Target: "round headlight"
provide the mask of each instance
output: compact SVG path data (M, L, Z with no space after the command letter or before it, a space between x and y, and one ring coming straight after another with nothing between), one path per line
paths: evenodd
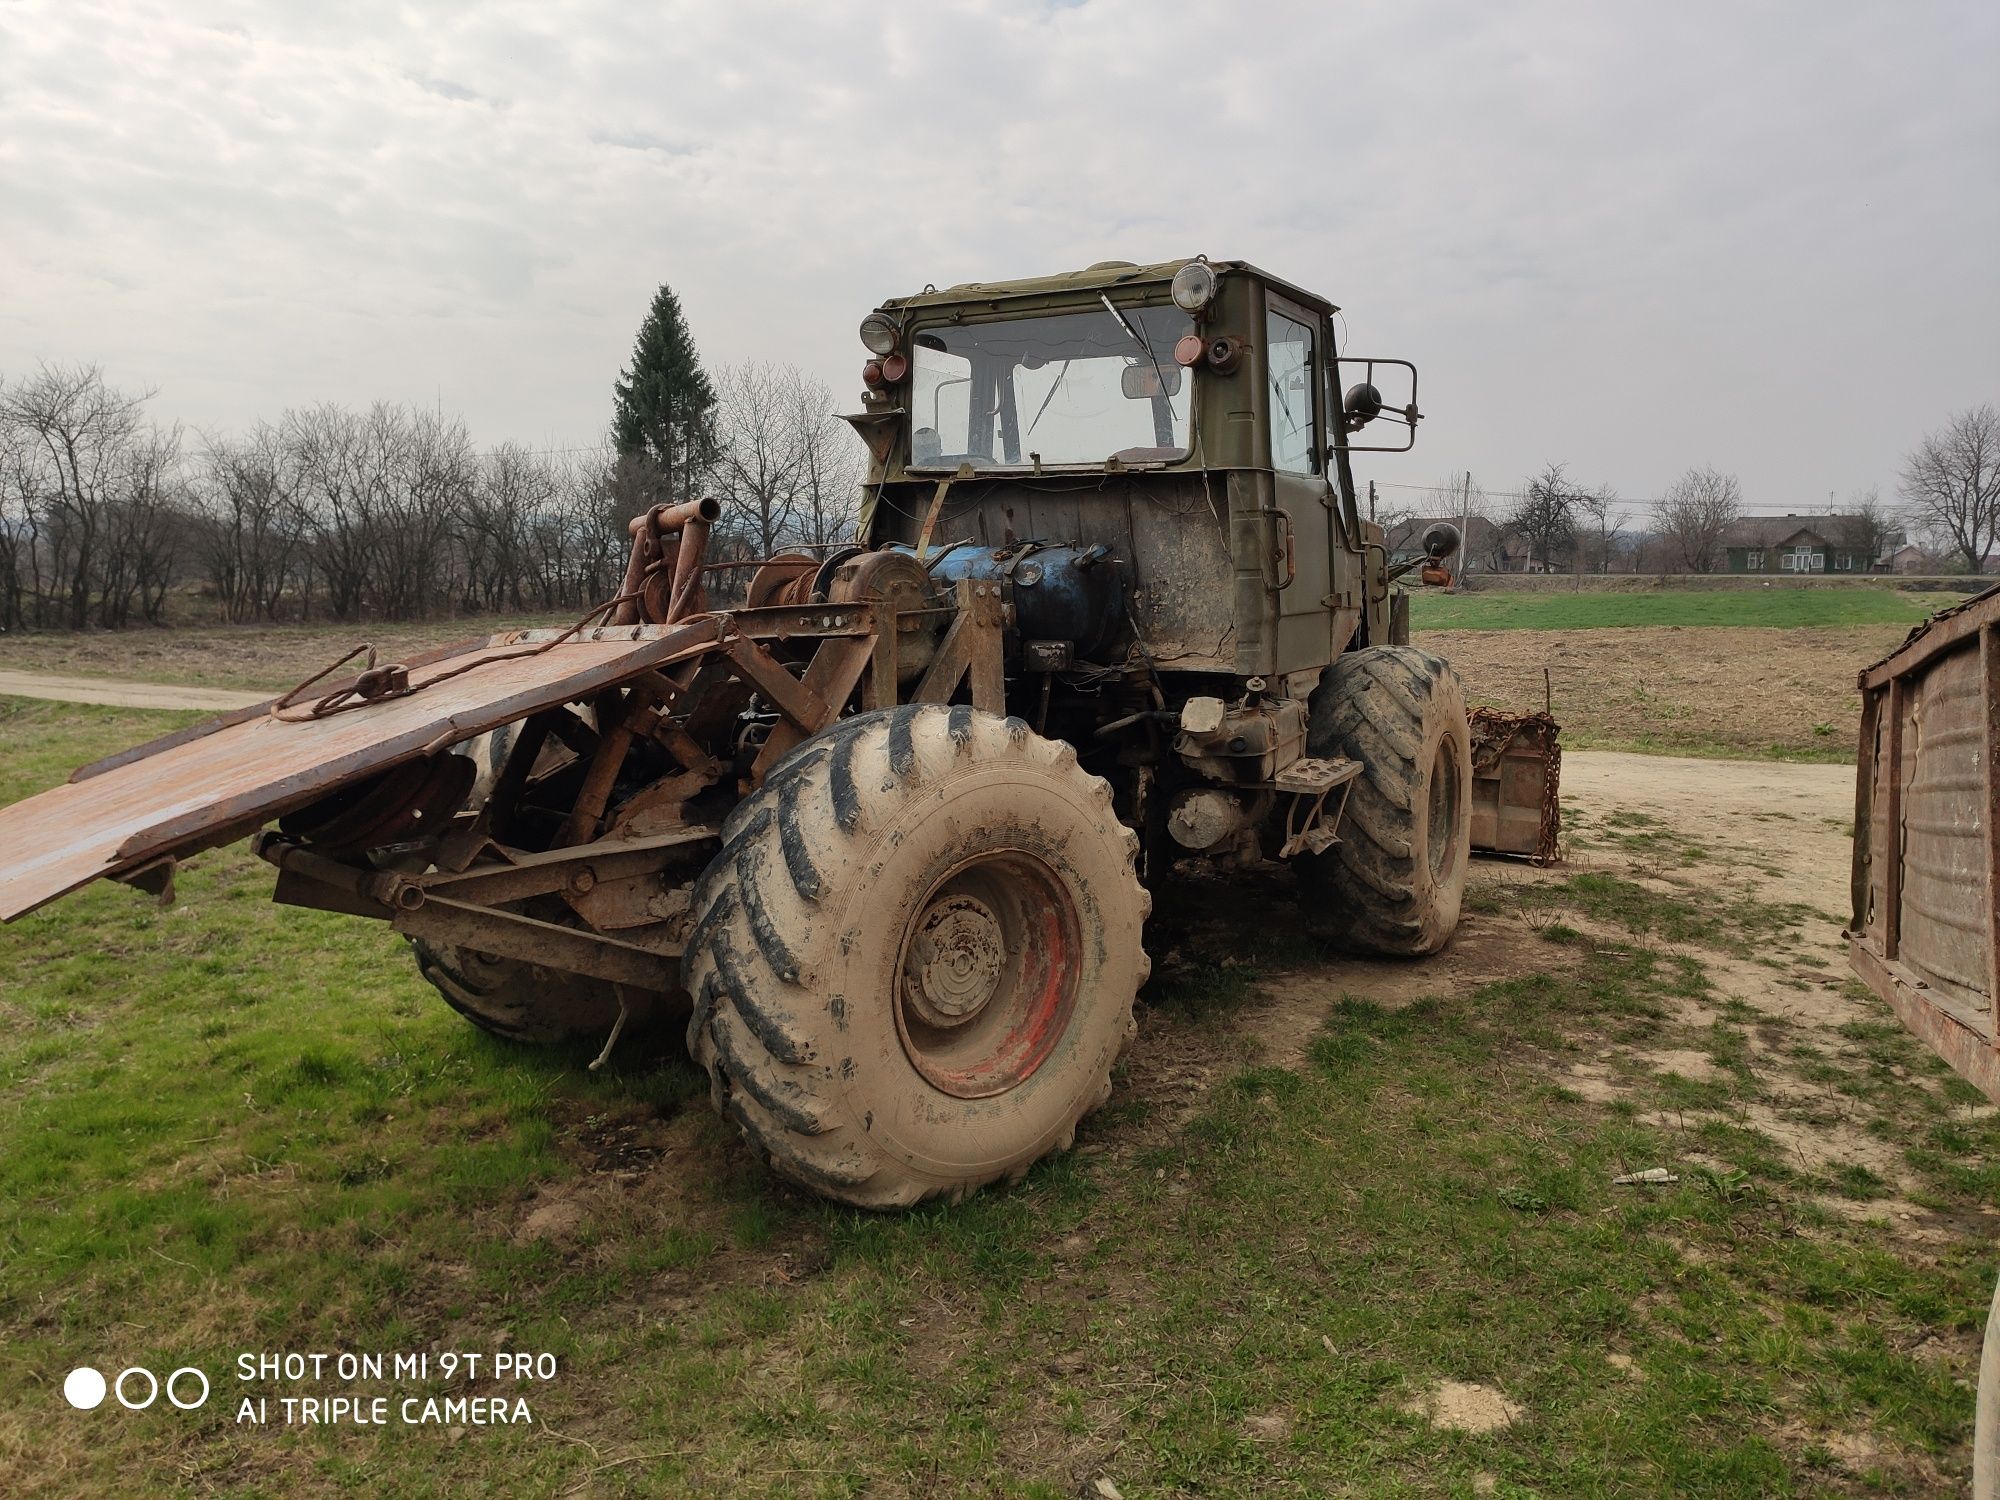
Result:
M859 328L860 340L869 351L878 356L886 356L895 350L899 337L897 326L888 315L876 311L864 318Z
M1182 267L1174 276L1171 286L1171 296L1174 303L1187 312L1196 313L1205 308L1213 298L1217 282L1216 274L1210 265L1201 261L1192 261Z

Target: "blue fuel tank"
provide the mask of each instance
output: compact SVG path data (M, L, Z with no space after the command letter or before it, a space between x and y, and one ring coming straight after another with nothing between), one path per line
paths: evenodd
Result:
M1079 658L1104 660L1126 636L1128 570L1101 545L1075 546L1022 542L994 549L965 543L935 551L928 563L929 574L943 586L964 580L1009 583L1019 638L1071 642ZM894 550L913 552L912 548L899 545Z

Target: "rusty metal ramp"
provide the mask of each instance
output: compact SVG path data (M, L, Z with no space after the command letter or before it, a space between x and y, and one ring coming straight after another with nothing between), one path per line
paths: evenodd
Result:
M722 627L716 616L704 616L682 625L617 627L573 632L512 632L412 659L406 673L371 700L356 695L353 678L296 702L299 693L222 716L78 770L68 783L0 810L0 920L12 920L99 877L130 875L166 856L188 854L242 837L267 821L338 790L539 711L592 695L713 646Z

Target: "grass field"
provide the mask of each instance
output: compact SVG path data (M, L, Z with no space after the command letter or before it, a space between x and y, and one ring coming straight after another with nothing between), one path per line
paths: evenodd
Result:
M1412 592L1412 627L1419 630L1592 630L1639 627L1774 628L1839 627L1890 623L1913 624L1935 609L1958 601L1958 595L1912 595L1885 588L1821 589L1777 588L1766 590L1683 590L1624 593L1511 593L1474 591L1452 594L1429 588Z
M1425 995L1398 969L1403 1000L1346 999L1314 950L1276 935L1246 962L1239 934L1281 895L1196 889L1164 900L1139 1042L1111 1106L1021 1188L896 1218L836 1211L774 1183L711 1116L692 1068L621 1055L608 1070L488 1041L444 1009L382 927L270 904L268 874L239 848L203 856L169 910L122 888L92 888L0 933L0 1493L1016 1496L1068 1500L1107 1478L1130 1500L1186 1494L1713 1495L1926 1494L1960 1478L1971 1407L1965 1360L1990 1288L2000 1131L1882 1012L1832 1047L1719 991L1717 966L1764 954L1785 970L1806 960L1801 909L1743 898L1667 828L1575 819L1579 872L1529 884L1482 866L1474 930L1512 954L1504 977ZM494 1349L551 1350L560 1364L524 1427L253 1428L232 1420L239 1397L336 1391L225 1379L238 1351ZM1895 1191L1881 1174L1810 1167L1740 1120L1775 1099L1780 1055L1861 1118L1911 1182L1909 1212L1933 1238L1906 1244L1843 1213ZM180 722L179 716L0 701L0 803L59 780L72 764ZM67 1410L58 1389L65 1370L202 1366L219 1393L200 1413ZM1276 1053L1243 1017L1286 987L1331 1016ZM1569 1086L1576 1067L1672 1047L1679 1071L1635 1071L1610 1104ZM1444 1425L1451 1403L1505 1393L1495 1431ZM1668 1162L1681 1181L1657 1191L1612 1186L1613 1175Z

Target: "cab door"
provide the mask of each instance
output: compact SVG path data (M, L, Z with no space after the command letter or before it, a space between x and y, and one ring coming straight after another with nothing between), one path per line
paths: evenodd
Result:
M1335 495L1326 470L1324 384L1321 373L1321 316L1267 289L1262 370L1271 469L1270 568L1267 583L1277 602L1276 671L1282 674L1325 665L1333 654L1332 613L1324 603L1332 588L1331 518Z

